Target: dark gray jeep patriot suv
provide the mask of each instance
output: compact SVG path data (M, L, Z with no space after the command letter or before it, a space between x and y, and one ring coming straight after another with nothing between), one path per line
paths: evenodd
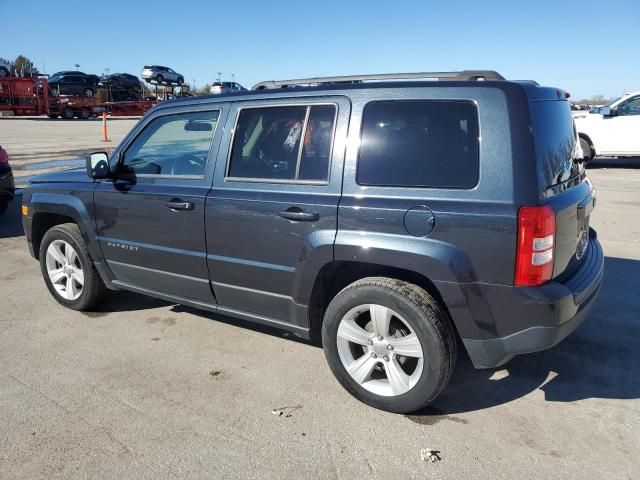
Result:
M39 260L46 285L59 303L76 310L91 310L109 289L124 289L239 318L283 328L307 339L319 333L330 368L344 388L368 405L395 412L411 412L433 401L447 384L453 372L459 343L477 368L498 367L515 355L550 348L572 332L586 317L595 300L603 275L603 252L588 221L596 200L594 190L585 173L566 92L527 81L508 81L493 71L341 77L262 82L251 91L163 102L148 112L111 154L93 153L85 169L42 175L33 180L23 195L23 224L31 254Z

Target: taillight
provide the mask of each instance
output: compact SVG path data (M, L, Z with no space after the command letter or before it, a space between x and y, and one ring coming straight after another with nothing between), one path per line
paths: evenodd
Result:
M0 164L8 164L9 156L6 150L4 150L0 145Z
M543 284L552 278L556 227L555 213L552 207L548 205L530 207L521 207L518 212L518 230L514 286L534 286Z

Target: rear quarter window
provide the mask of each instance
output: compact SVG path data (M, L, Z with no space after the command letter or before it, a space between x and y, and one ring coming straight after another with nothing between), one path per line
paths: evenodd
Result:
M477 184L479 175L479 129L476 105L470 101L446 100L426 100L422 101L389 101L371 102L364 108L361 139L357 171L357 182L362 185L409 187L471 188Z

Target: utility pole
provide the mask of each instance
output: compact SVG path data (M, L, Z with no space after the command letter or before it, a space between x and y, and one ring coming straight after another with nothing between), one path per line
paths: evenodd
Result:
M232 82L235 82L235 74L233 73L231 74L232 80Z
M218 76L217 78L217 82L220 82L221 80L221 76L222 72L217 72Z
M110 68L109 67L105 67L104 70L105 72L105 76L108 76L110 72Z

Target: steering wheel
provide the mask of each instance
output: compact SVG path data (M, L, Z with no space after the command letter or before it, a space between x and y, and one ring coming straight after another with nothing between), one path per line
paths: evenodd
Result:
M193 154L186 154L174 160L171 169L171 175L204 175L205 159Z

